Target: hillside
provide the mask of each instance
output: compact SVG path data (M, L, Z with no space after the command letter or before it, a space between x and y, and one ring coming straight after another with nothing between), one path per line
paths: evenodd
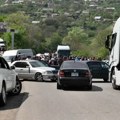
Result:
M87 46L91 47L92 42L98 43L95 40L98 33L112 25L115 20L119 17L120 11L119 4L120 4L119 0L113 1L115 0L90 0L92 1L86 0L37 0L31 1L33 0L4 0L0 2L1 5L0 10L0 14L3 16L7 16L20 11L24 13L25 15L29 16L29 21L35 25L37 24L37 26L39 30L41 35L42 43L37 41L38 38L35 38L36 43L39 43L41 48L37 49L32 46L38 52L42 52L47 51L52 52L56 50L57 43L58 44L70 44L70 45L73 51L80 50L84 48ZM79 33L80 34L84 35L82 39L86 39L83 42L78 34L76 37L70 36L71 32L75 32L75 31ZM69 41L69 39L75 40L75 38L77 43L78 39L80 44L76 43L76 45L71 44L72 42ZM89 53L88 48L87 48L87 52L82 55L91 55L95 53ZM82 54L79 52L77 52L77 54ZM83 33L80 33L82 29ZM15 47L20 47L19 45ZM76 34L78 33L73 33Z

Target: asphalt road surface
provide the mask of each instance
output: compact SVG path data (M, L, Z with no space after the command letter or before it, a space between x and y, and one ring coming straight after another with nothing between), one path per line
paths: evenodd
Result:
M93 90L89 91L83 88L80 89L72 88L65 90L57 90L56 87L56 82L43 82L27 81L23 81L23 86L21 94L17 96L9 96L8 98L8 102L6 106L0 108L0 120L120 120L119 113L120 115L120 90L113 90L111 83L104 83L103 80L95 80L94 78L93 85Z

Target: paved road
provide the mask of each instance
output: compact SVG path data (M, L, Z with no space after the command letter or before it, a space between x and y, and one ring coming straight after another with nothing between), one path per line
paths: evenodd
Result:
M23 88L22 93L18 96L13 97L9 97L8 102L8 103L4 108L0 108L0 120L109 120L120 120L119 113L120 115L120 91L114 90L112 89L111 84L112 83L105 83L102 80L98 81L94 81L93 83L93 87L92 91L88 91L84 89L75 89L73 88L69 90L57 90L56 87L56 82L46 82L40 83L42 82L24 81L23 84Z

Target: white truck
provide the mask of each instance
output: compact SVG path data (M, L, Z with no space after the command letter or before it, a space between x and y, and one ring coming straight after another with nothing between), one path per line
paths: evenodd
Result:
M57 57L61 56L65 56L69 57L70 55L70 46L68 45L58 45L57 48Z
M108 35L105 43L106 48L109 49L110 53L109 58L109 67L110 65L109 72L109 76L110 80L112 83L113 89L120 89L120 18L118 18L118 19L115 23L114 28L113 26L113 31L111 35Z

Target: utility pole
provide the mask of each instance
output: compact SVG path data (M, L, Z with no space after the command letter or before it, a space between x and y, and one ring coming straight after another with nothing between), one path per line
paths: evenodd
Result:
M11 46L13 50L14 48L14 37L15 29L10 29L12 41L12 46Z

